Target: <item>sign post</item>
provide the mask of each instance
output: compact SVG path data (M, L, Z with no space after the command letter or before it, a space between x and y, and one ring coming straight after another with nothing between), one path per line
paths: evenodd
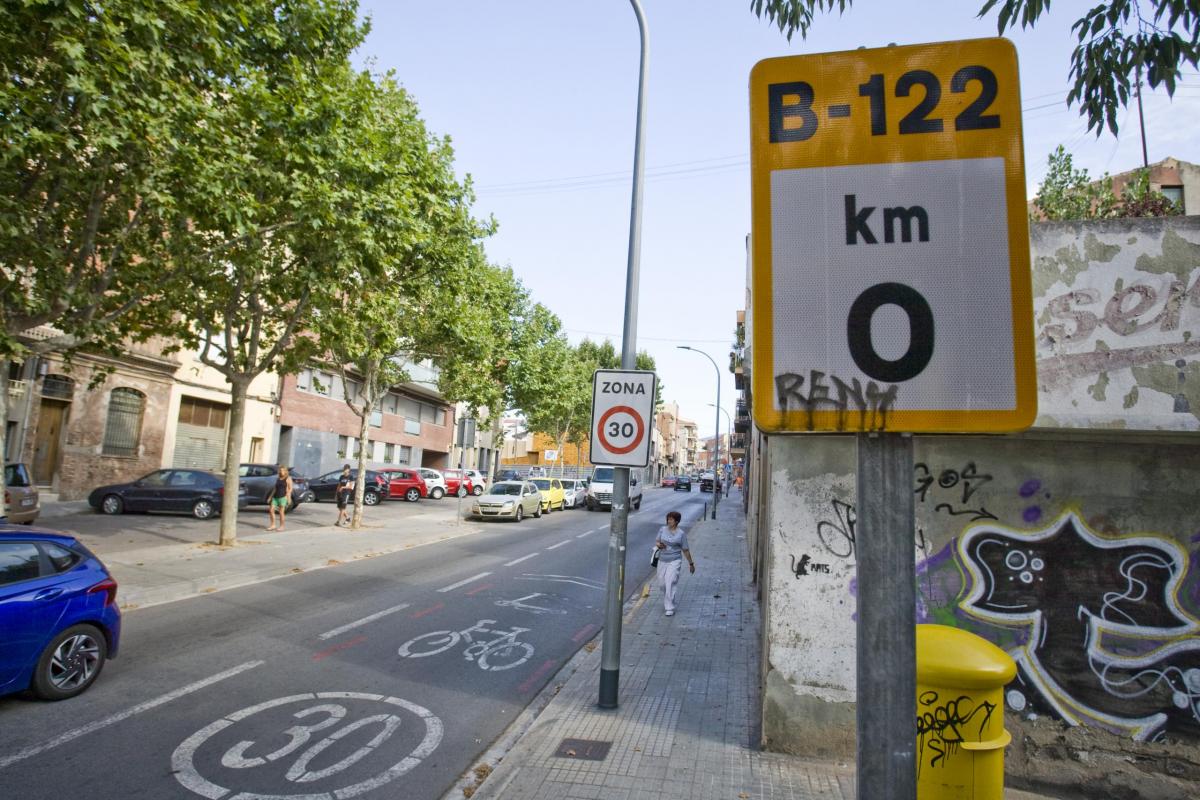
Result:
M1029 427L1037 413L1028 232L1016 53L1011 43L999 38L768 59L751 71L752 287L755 309L752 380L755 423L766 433L855 432L858 451L857 510L857 735L859 798L911 800L916 794L915 578L912 433L1010 432Z
M599 705L603 708L617 708L621 638L621 611L624 599L624 566L629 507L629 468L648 466L657 380L654 372L633 370L597 370L593 377L593 400L590 430L590 459L594 465L614 466L613 491L611 501L609 564L599 694Z

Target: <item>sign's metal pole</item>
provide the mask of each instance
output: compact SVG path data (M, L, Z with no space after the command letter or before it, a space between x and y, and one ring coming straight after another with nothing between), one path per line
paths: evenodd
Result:
M607 584L598 706L609 709L618 707L619 676L626 540L628 519L629 471L628 467L615 467L614 474L608 556ZM636 336L638 301L641 222L641 206L644 178L644 105L647 75L648 43L646 20L639 0L630 0L638 23L641 43L633 176L622 350L622 368L628 370L636 369Z
M913 476L913 441L910 434L859 434L857 438L857 527L855 539L857 570L857 795L860 800L916 800L916 784L915 532Z

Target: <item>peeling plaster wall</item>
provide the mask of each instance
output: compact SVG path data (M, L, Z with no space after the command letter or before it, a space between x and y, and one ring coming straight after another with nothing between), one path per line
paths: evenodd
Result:
M1034 304L1039 381L1039 427L1200 431L1200 216L1159 219L1129 219L1068 223L1041 223L1031 226Z

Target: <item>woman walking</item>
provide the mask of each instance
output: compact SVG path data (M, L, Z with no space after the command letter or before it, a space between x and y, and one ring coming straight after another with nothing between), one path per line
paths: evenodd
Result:
M283 531L286 518L286 511L293 493L293 481L286 466L279 465L275 484L268 498L268 509L271 523L267 530L271 531L276 530ZM277 525L276 521L276 512L279 517Z
M683 558L687 558L690 573L695 574L695 565L690 552L686 532L680 528L681 514L677 511L670 511L666 516L666 525L659 529L655 545L659 550L657 572L657 576L664 593L664 608L666 616L673 616L676 608L675 599L676 589L680 576Z

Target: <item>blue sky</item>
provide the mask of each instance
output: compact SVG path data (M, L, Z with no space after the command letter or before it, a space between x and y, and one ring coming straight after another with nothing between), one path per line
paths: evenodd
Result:
M638 54L637 23L627 0L459 0L453 3L363 0L374 29L359 55L380 70L392 69L416 99L431 130L452 137L460 172L473 176L480 215L494 214L500 230L486 245L491 260L511 266L536 297L559 315L571 339L610 337L619 348L623 315ZM767 57L996 35L994 21L974 18L981 0L858 0L847 14L821 16L807 41L787 38L749 12L749 0L643 0L651 33L638 346L654 355L667 397L711 436L717 375L704 357L675 348L682 343L707 351L720 365L726 363L737 310L745 306L745 236L750 232L748 78L752 65ZM1084 120L1065 106L1073 23L1092 3L1069 0L1057 3L1035 30L1011 33L1020 61L1027 178L1032 191L1043 176L1047 154L1062 142L1092 174L1123 171L1141 164L1136 110L1122 115L1121 139L1086 133ZM1189 69L1173 101L1161 91L1144 95L1150 161L1170 156L1200 163L1200 75ZM733 377L722 367L722 406L733 411Z

